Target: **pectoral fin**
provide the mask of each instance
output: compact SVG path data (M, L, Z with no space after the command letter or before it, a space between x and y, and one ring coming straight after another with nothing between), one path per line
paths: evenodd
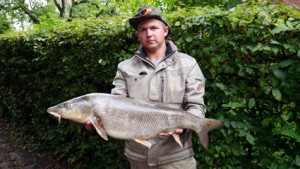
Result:
M108 140L108 138L106 132L103 127L101 127L98 123L97 119L95 116L90 119L90 120L94 127L98 133L104 140Z
M136 142L141 144L145 146L150 149L152 145L149 141L144 140L140 139L134 139L135 142L136 140Z
M180 146L180 147L184 147L183 146L180 139L179 134L173 133L172 135L174 139Z

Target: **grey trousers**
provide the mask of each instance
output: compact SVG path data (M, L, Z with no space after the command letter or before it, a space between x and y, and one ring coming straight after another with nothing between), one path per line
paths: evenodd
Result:
M128 160L130 164L130 168L133 169L196 169L196 165L197 165L196 161L194 157L191 157L186 159L178 161L177 161L170 163L162 165L156 166L148 166L148 164L146 163L136 161L129 159Z

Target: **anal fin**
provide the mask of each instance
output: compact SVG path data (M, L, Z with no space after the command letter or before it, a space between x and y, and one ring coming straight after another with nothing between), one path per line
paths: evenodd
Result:
M140 139L134 139L135 142L136 140L136 142L141 144L145 146L150 149L152 145L149 141Z
M173 133L172 135L174 139L180 146L180 147L184 147L183 146L180 139L179 134Z

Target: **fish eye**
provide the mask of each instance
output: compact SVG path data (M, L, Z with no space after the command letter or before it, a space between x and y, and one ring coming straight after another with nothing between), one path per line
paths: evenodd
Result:
M68 108L72 108L73 106L73 104L67 104L66 107Z

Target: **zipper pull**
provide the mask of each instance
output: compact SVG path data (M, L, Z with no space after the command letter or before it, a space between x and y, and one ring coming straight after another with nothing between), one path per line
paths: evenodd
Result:
M162 82L161 87L161 91L164 91L164 78L165 77L161 76Z

